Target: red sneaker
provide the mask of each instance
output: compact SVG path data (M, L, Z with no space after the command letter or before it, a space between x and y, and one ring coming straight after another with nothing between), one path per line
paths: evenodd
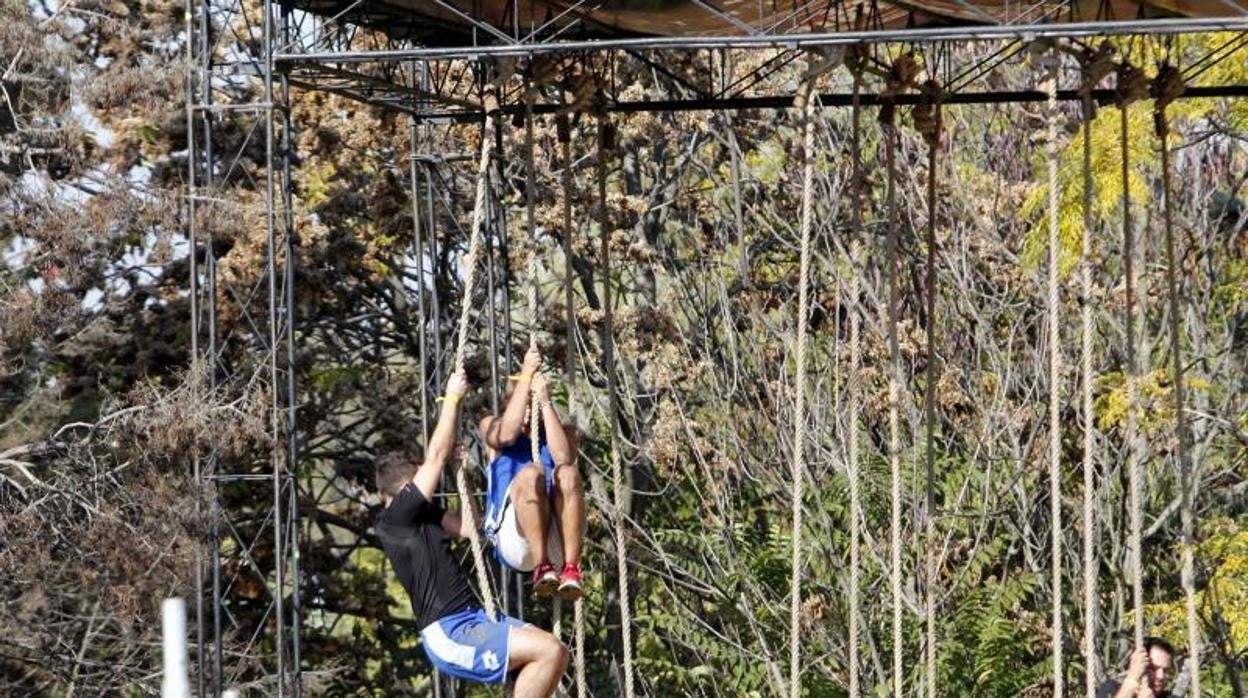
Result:
M583 593L582 585L583 577L581 569L579 564L565 564L560 575L557 593L561 599L569 601L574 601L582 597Z
M534 594L539 597L548 597L553 596L559 586L560 580L555 571L554 567L548 562L543 562L534 569L532 577Z

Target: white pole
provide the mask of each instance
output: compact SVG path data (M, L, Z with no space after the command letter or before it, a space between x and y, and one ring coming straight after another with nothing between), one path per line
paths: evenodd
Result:
M189 688L186 646L186 611L184 599L179 598L171 598L163 600L162 607L163 667L162 698L189 698Z

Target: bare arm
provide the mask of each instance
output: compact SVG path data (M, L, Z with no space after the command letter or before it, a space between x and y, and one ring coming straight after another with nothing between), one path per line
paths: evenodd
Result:
M534 380L534 389L538 398L548 447L555 466L568 465L573 463L576 455L572 450L569 439L556 409L550 399L549 388L544 375L538 374Z
M1114 698L1136 698L1141 694L1151 696L1152 692L1144 684L1143 679L1149 663L1149 657L1147 651L1138 648L1131 656L1127 673L1119 689L1115 694Z
M456 511L446 511L442 518L441 525L448 535L459 538L465 537L462 530L462 518L460 512Z
M480 432L483 440L491 449L502 450L514 443L522 431L526 406L529 402L531 381L541 362L541 353L535 348L530 348L525 356L521 371L521 381L511 395L501 417L488 416L480 422Z
M431 501L437 491L443 469L454 445L456 424L458 420L460 403L467 390L467 382L462 373L456 373L449 380L436 427L426 448L425 459L413 477L413 482L425 498Z

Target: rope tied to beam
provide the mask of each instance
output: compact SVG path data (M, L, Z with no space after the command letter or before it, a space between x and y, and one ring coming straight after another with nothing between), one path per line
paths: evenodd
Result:
M556 119L556 132L562 158L561 182L563 191L562 212L562 243L565 265L563 283L565 307L565 383L568 393L568 408L570 415L575 413L575 394L573 390L574 370L573 359L577 348L576 321L574 306L572 248L572 214L571 201L574 188L572 175L571 152L571 131L570 120L566 114L559 114ZM575 680L578 698L584 698L588 693L584 662L584 613L583 598L578 598L573 606Z
M474 204L471 221L469 248L465 263L464 289L457 329L457 343L454 356L454 371L464 373L469 319L473 305L471 301L482 244L482 221L487 185L486 179L492 152L490 134L500 110L496 93L491 88L486 90L484 104L486 118L483 128ZM470 542L478 585L481 591L483 606L491 620L496 619L495 601L486 571L485 558L477 524L475 511L468 488L464 464L460 463L456 470L456 486L461 505L462 526Z
M1048 246L1046 310L1048 329L1048 379L1049 383L1048 410L1048 441L1050 517L1051 534L1052 650L1054 673L1054 697L1061 698L1064 694L1062 548L1060 402L1061 394L1060 378L1061 372L1059 271L1060 246L1058 172L1058 120L1057 89L1061 55L1055 52L1042 57L1039 62L1048 69L1044 84L1048 97L1046 114L1048 142L1046 146L1048 201Z
M611 435L611 465L614 501L613 514L616 553L623 661L624 695L628 698L634 696L634 664L632 654L632 622L628 582L627 545L627 521L625 513L624 480L619 446L618 427L618 409L616 389L616 369L614 361L614 336L611 279L610 228L606 197L606 161L608 153L615 148L615 127L603 117L598 118L598 159L597 168L598 212L601 240L601 252L603 268L603 338L604 370L607 374L609 415Z
M1106 41L1096 48L1085 47L1078 55L1081 71L1080 93L1083 119L1082 168L1083 186L1082 196L1083 224L1079 252L1079 264L1081 279L1080 320L1081 330L1080 367L1083 495L1082 524L1082 539L1084 596L1082 652L1085 670L1085 698L1095 698L1099 673L1096 639L1097 635L1098 601L1097 597L1096 502L1097 483L1094 455L1094 424L1092 354L1093 317L1091 304L1093 270L1090 258L1093 190L1091 138L1095 107L1093 92L1098 84L1113 71L1113 47Z
M884 133L887 180L887 198L888 221L886 244L888 290L887 321L889 353L888 408L889 431L888 452L890 467L890 559L889 569L892 615L892 679L894 696L901 698L903 684L902 643L901 544L901 507L900 420L901 366L899 340L900 285L898 216L896 196L897 183L896 160L897 137L895 104L890 96L882 102L878 118Z
M1130 179L1130 129L1128 109L1131 103L1147 97L1150 88L1146 76L1131 64L1124 62L1117 65L1117 84L1115 91L1120 113L1120 137L1123 238L1126 319L1125 334L1125 398L1124 441L1126 445L1129 495L1128 565L1131 574L1132 594L1133 636L1135 649L1142 649L1144 641L1142 567L1141 553L1142 541L1142 457L1138 431L1138 384L1140 372L1136 334L1137 316L1136 289L1138 285L1136 266L1135 236L1131 216Z
M914 87L920 71L914 52L910 51L901 55L890 65L888 71L884 73L885 87L879 94L880 104L878 120L881 125L891 128L895 125L896 117L896 105L894 97ZM867 66L865 60L859 63L865 70Z
M855 45L850 47L845 59L853 78L852 128L851 135L852 184L851 197L852 235L850 253L850 298L849 322L850 364L848 382L848 411L849 415L847 473L851 528L850 551L848 669L850 698L859 698L859 648L861 643L859 617L861 578L861 508L859 474L859 437L862 407L860 378L861 362L860 318L859 314L860 278L857 272L862 255L862 210L863 176L861 145L861 94L865 46Z
M1108 42L1103 42L1096 47L1086 46L1079 51L1076 56L1080 66L1081 83L1078 91L1079 95L1087 100L1091 98L1096 86L1105 78L1114 72L1115 66L1113 59L1116 50L1114 46ZM1088 117L1085 110L1085 119Z
M914 123L928 147L927 199L928 217L926 235L925 289L927 322L925 344L926 357L924 387L925 466L926 473L924 522L925 528L925 630L926 692L929 698L936 698L937 657L935 611L937 601L936 578L938 574L935 483L935 452L936 400L939 378L939 362L937 358L936 313L937 279L936 275L937 253L936 227L937 191L936 183L937 159L942 137L943 119L941 107L942 87L936 79L929 79L921 86L920 101L913 111Z
M1148 98L1150 93L1150 82L1144 71L1125 61L1116 65L1117 81L1115 88L1115 94L1119 106L1123 109L1135 102Z
M790 682L789 693L792 698L800 697L800 662L801 600L803 495L805 463L804 459L806 408L806 337L809 320L810 237L813 226L813 195L815 170L815 110L817 97L814 93L814 79L805 82L801 91L803 98L803 183L801 203L801 213L798 316L796 330L795 404L794 411L794 449L792 467L792 546L790 592Z
M939 149L943 125L942 111L940 106L943 93L941 85L936 79L929 79L920 86L920 100L913 108L912 115L915 129L923 138L929 149Z
M1189 691L1191 695L1201 696L1200 671L1201 641L1194 580L1194 506L1195 475L1190 457L1191 437L1186 414L1186 389L1183 364L1180 313L1179 262L1175 239L1170 155L1168 143L1169 127L1166 112L1168 105L1184 91L1183 79L1177 68L1167 62L1161 66L1152 87L1154 100L1154 125L1160 148L1164 204L1163 209L1169 307L1169 333L1177 436L1176 455L1180 470L1182 549L1181 583L1184 589L1191 683Z

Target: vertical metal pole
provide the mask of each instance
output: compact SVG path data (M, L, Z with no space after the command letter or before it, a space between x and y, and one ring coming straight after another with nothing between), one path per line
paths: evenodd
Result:
M433 344L435 363L434 369L435 391L441 391L443 376L442 363L441 318L440 295L437 283L439 258L436 213L434 205L434 175L432 162L425 164L427 230L429 239L429 258L432 271L431 293ZM430 88L430 80L427 62L421 62L421 91L427 93ZM432 153L433 140L432 125L426 122L424 132L426 154Z
M222 583L220 550L221 546L221 526L220 459L214 441L210 441L209 470L212 481L210 513L211 527L211 565L213 640L212 694L219 694L223 687ZM203 167L202 190L211 193L214 176L214 155L212 135L212 54L210 40L210 22L211 0L203 0L200 4L198 45L200 78L202 101L199 105L203 121ZM208 307L208 347L206 362L210 390L215 390L217 383L218 336L217 317L217 268L215 260L215 235L210 225L205 240L205 267Z
M196 52L194 14L197 4L196 0L187 0L186 5L184 30L187 37L186 115L188 156L187 205L187 233L189 250L189 290L191 337L191 371L197 370L200 358L199 334L201 330L199 269L197 256L196 197L198 193L196 185L197 154L195 131L196 107ZM196 696L202 698L205 692L204 651L205 623L204 592L204 550L198 545L195 554ZM192 471L196 520L201 519L203 512L201 459L197 449L193 456Z
M287 543L291 552L292 602L291 615L291 648L292 694L297 698L301 695L301 591L299 523L301 519L298 503L298 428L297 424L295 327L297 319L295 289L296 260L291 169L291 144L292 124L290 114L289 80L285 73L280 76L283 126L282 140L283 204L285 235L285 277L284 330L286 338L286 387L287 391L286 420L287 473L285 486L289 487L287 516L290 520L289 539ZM290 10L282 5L282 45L290 43ZM278 565L286 564L283 558Z
M273 61L273 0L262 0L263 93L265 105L263 109L265 124L265 198L266 247L269 301L269 325L270 425L272 442L278 443L280 430L280 401L278 357L279 331L276 240L274 154ZM280 698L285 695L286 665L284 654L286 634L284 605L285 579L282 562L283 558L281 485L283 476L282 455L277 449L272 449L270 456L271 464L271 486L273 490L273 527L275 570L274 607L276 626L276 695Z
M492 195L486 202L486 214L484 238L487 263L487 296L488 336L491 353L489 362L491 410L493 414L499 414L499 390L496 313L495 292L496 274L493 238L497 231L493 225L496 220L495 199ZM493 182L488 181L494 173L484 173L487 180L487 191L493 194ZM466 298L464 302L470 302Z
M428 383L424 375L427 369L426 334L426 325L427 321L424 294L425 277L424 270L425 252L422 238L418 162L418 132L416 116L412 116L410 120L409 136L410 194L412 202L413 242L413 252L417 268L418 346L418 357L421 374L419 397L420 401L420 416L422 432L422 444L427 444L429 439L428 398ZM417 65L413 62L412 67L414 84Z
M509 372L514 364L512 338L511 292L512 280L509 249L509 239L505 208L500 206L498 220L499 240L499 252L502 269L503 334L504 338L502 353L504 364ZM515 586L517 618L524 619L523 576L500 566L504 604L504 613L510 613L507 601L507 591L509 578L514 577ZM504 183L502 158L503 150L503 136L501 120L495 120L495 135L497 154L494 162L498 176L499 187ZM496 360L498 355L498 348L492 337L492 344ZM494 411L498 414L498 404L495 402Z
M440 296L437 282L438 274L437 220L434 202L434 175L432 162L426 162L424 166L425 180L425 212L429 246L428 257L432 272L430 287L430 308L431 312L429 328L432 332L432 337L434 360L433 365L434 391L440 391L442 387L442 361ZM419 62L421 93L427 93L430 88L430 81L427 62ZM441 674L435 669L433 673L434 698L443 698L443 680ZM427 121L424 126L424 151L427 155L432 152L432 127ZM424 268L422 259L420 277L423 284ZM445 473L440 487L445 488ZM454 687L451 683L449 692L454 693ZM428 383L422 376L422 384ZM413 137L416 129L413 125ZM425 318L422 314L422 326Z

